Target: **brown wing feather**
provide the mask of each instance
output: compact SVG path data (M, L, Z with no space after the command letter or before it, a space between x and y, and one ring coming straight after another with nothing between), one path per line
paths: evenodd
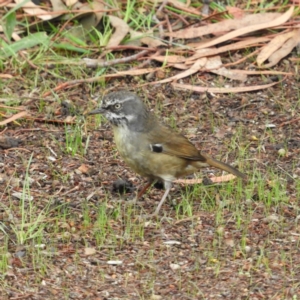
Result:
M155 125L149 133L148 137L151 144L161 144L163 149L162 148L162 153L190 160L201 161L206 161L206 158L200 154L200 152L196 148L186 137L163 124L159 124L159 130L155 130Z

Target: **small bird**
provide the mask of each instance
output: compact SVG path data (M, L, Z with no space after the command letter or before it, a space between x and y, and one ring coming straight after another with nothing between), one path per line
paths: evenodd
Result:
M184 136L168 126L159 121L154 114L150 113L143 101L135 94L131 92L122 90L107 94L103 99L100 107L88 113L88 115L101 114L105 116L111 124L113 129L115 142L118 150L121 156L124 160L135 172L148 179L148 183L137 195L136 200L148 189L151 184L157 181L164 182L165 192L155 211L151 216L157 216L172 187L172 182L178 178L195 172L204 167L212 166L226 171L246 180L246 175L227 164L216 160L201 152Z

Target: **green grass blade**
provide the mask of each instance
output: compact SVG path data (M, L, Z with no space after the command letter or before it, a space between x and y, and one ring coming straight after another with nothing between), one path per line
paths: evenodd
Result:
M37 33L31 34L18 41L14 43L9 45L4 42L5 41L0 41L0 45L2 49L0 51L0 58L6 58L17 54L18 51L26 49L29 49L37 45L42 44L49 40L48 35L44 32L41 32Z

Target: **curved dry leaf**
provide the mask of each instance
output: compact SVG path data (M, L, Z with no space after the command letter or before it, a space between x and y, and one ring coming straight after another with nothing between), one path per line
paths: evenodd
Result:
M43 9L42 9L31 1L27 1L22 7L23 10L30 15L37 17L43 20L50 20L56 17L56 15L50 14L46 14L49 12ZM18 4L24 2L23 0L13 0Z
M208 48L210 47L221 43L232 39L239 36L252 32L281 25L282 24L289 20L293 13L294 9L293 5L290 9L283 14L281 16L270 22L262 23L264 24L253 25L243 28L238 29L234 31L228 33L202 45L198 47L197 48L197 49Z
M5 125L14 121L27 115L28 115L28 112L27 111L24 111L20 112L12 116L5 120L0 122L0 125Z
M280 48L268 57L269 63L264 65L263 67L265 68L269 68L275 65L283 58L289 54L293 49L295 47L300 43L300 30L298 29L299 30L294 30L291 34L290 38L283 44L282 44Z
M227 6L226 9L228 14L232 15L234 18L235 19L240 19L244 17L245 15L245 11L242 9L235 7Z
M173 80L177 80L188 76L198 71L200 67L211 72L234 80L238 80L243 82L247 80L247 75L245 74L236 73L235 70L229 70L222 66L221 56L216 56L204 58L204 60L198 59L195 64L193 61L193 67L189 68L188 64L183 64L185 58L178 56L175 55L171 56L154 56L150 58L161 62L165 62L169 64L174 64L173 67L184 70L188 69L188 71L183 72L172 77L156 82L157 83L162 83L169 82ZM207 49L202 49L205 50Z
M186 58L182 56L174 55L156 55L154 54L148 59L152 59L162 63L176 64L180 63L184 63L186 60Z
M15 77L10 74L0 74L0 78L9 79L13 78Z
M112 35L106 47L106 48L118 46L125 37L129 31L130 28L129 28L128 24L121 19L117 17L113 16L110 15L109 18L111 25L115 28L115 32Z
M72 6L79 1L77 0L64 0L65 4L68 6Z
M215 56L213 57L209 57L207 60L205 67L208 71L231 79L240 81L245 82L247 79L247 75L245 74L236 73L234 69L232 70L231 70L221 66L224 64L222 64L221 57L219 56Z
M199 59L187 70L183 72L179 73L174 76L167 78L166 79L154 82L152 82L152 84L163 83L181 79L191 75L197 72L202 68L204 67L207 61L207 58L202 58L200 59Z
M258 55L256 60L259 67L260 66L263 64L264 60L265 61L277 50L289 39L293 36L295 32L293 31L291 31L286 33L277 35L277 36L270 41L267 45L263 47L261 51Z
M178 69L185 70L189 68L189 66L185 64L180 63L178 64L172 64L171 66Z
M247 80L247 75L245 74L241 74L235 71L237 70L233 69L228 69L224 67L222 67L216 70L208 70L211 72L215 74L217 74L225 77L230 79L239 81L244 82Z
M235 50L243 49L247 47L255 45L269 41L271 39L268 37L258 37L256 38L251 38L247 39L234 43L224 46L217 48L207 48L196 50L196 53L192 56L188 58L185 58L185 61L188 65L189 63L191 64L195 60L202 57L211 56L230 51Z
M165 34L172 37L189 39L194 38L200 37L205 35L212 34L234 30L235 30L250 26L254 24L258 25L268 23L280 17L283 14L277 13L267 13L263 14L252 14L246 15L240 19L235 19L225 20L220 22L199 27L192 27L170 33Z
M278 81L280 82L275 82L270 84L254 86L237 87L227 88L217 88L203 87L192 85L173 83L170 84L176 89L183 90L190 90L194 92L205 93L203 92L218 93L232 93L249 92L259 90L266 89L273 86L277 84L282 81Z

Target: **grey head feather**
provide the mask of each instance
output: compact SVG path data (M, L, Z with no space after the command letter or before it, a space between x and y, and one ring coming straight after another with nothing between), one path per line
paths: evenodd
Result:
M142 132L146 130L145 125L147 121L149 113L146 106L140 98L135 94L131 92L127 91L118 91L107 94L104 98L101 105L101 109L108 120L115 126L127 126L131 130L137 132ZM118 106L120 103L120 108L116 108L116 104Z

